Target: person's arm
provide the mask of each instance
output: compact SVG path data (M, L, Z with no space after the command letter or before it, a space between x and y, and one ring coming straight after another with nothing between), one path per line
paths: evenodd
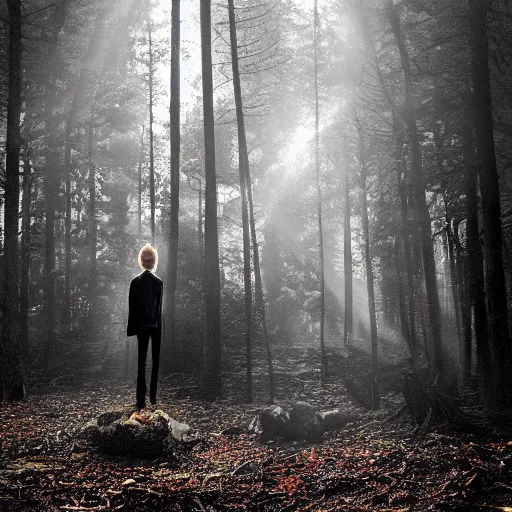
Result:
M163 292L163 281L161 281L159 293L158 302L158 329L160 329L161 331L162 325L162 312Z
M138 321L137 308L137 302L136 291L135 280L132 280L130 284L129 295L129 310L127 330L127 336L132 336L137 334Z

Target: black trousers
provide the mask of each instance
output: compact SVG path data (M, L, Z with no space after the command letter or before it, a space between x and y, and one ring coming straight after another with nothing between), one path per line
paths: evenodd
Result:
M136 396L137 407L141 408L145 406L145 397L147 390L145 375L146 366L146 362L149 340L151 337L152 359L152 368L150 384L150 400L155 401L156 397L159 366L161 338L161 330L157 329L150 329L146 330L140 330L137 335L138 343L138 368Z

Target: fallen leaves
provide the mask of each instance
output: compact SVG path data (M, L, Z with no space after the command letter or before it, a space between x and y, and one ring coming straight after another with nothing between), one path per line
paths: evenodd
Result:
M8 414L0 414L2 445L0 475L3 488L0 498L0 509L9 509L13 503L21 500L34 500L62 510L155 510L169 508L169 504L180 503L183 510L215 510L225 508L255 512L269 510L422 510L439 505L440 509L454 510L454 504L469 502L477 510L491 509L512 512L507 500L512 494L512 465L510 461L512 442L480 439L444 433L434 433L421 437L411 437L407 426L366 422L329 435L324 443L315 445L292 443L262 445L237 426L246 424L255 413L254 407L221 402L207 405L193 399L162 401L162 409L202 431L202 443L176 454L176 460L147 460L107 456L93 451L89 445L73 444L73 432L107 406L127 404L131 390L124 395L110 396L107 389L95 393L73 392L60 396L30 397L28 404L10 406ZM339 398L318 393L319 399L336 402ZM136 421L147 421L148 417L143 413L132 417ZM488 504L478 506L480 498Z

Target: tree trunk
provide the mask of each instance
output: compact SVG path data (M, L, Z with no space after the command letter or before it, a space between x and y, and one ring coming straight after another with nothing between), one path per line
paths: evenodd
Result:
M325 348L325 282L324 259L323 225L322 212L322 196L320 176L320 159L319 136L319 108L318 85L318 59L317 55L319 18L318 15L318 0L314 0L314 71L315 75L314 79L315 101L315 157L316 177L317 197L318 199L317 206L319 241L319 265L320 273L319 277L320 299L320 340L321 362L321 384L325 386L325 382L327 367L327 360Z
M414 367L417 360L417 334L416 329L414 285L411 257L411 251L409 235L409 226L407 197L404 172L406 168L403 156L403 136L402 127L398 115L398 108L389 89L384 80L377 54L373 37L364 9L364 1L360 0L359 11L359 18L362 30L365 47L370 59L374 62L380 84L384 95L391 109L393 130L394 147L394 157L397 174L398 193L400 202L401 226L401 233L403 244L406 277L407 283L405 297L408 307L408 326L407 330L409 334L408 343L411 353L411 360Z
M96 15L94 28L84 60L85 62L80 71L79 77L74 92L72 101L66 119L65 130L64 153L63 169L65 177L66 208L65 215L65 263L64 280L63 307L62 323L69 331L72 327L71 320L71 267L72 263L71 246L71 230L72 224L71 220L72 208L71 174L72 170L71 163L72 137L79 108L79 104L83 94L89 72L88 63L93 57L98 39L102 36L102 28L107 12L105 8L99 8Z
M23 400L25 395L20 333L19 302L19 263L18 224L19 190L20 128L22 75L21 65L22 51L21 32L22 20L20 0L8 0L9 24L9 68L7 118L5 183L4 190L5 195L4 212L4 254L6 255L4 263L4 296L10 298L4 302L4 317L2 333L2 342L0 346L0 369L1 373L0 388L0 398L8 401Z
M63 165L65 177L65 190L66 200L65 223L65 265L64 278L65 276L63 303L63 312L62 321L64 326L69 330L71 329L71 265L72 261L71 250L71 219L72 207L71 203L72 199L71 182L71 139L74 127L75 119L78 109L78 102L83 90L85 84L86 72L84 67L80 72L79 80L74 93L72 102L66 119L64 151L64 160Z
M360 161L360 181L362 193L362 222L365 250L365 263L367 286L370 327L372 371L371 385L372 387L372 410L379 409L380 398L378 388L378 377L377 372L378 368L377 337L377 331L374 284L370 242L369 225L367 195L366 187L367 173L367 168L363 134L359 127Z
M203 193L202 180L199 180L198 201L198 241L199 257L201 261L203 257L203 244L204 240L203 229Z
M249 166L247 166L248 204L249 202L250 223L253 252L254 265L256 301L256 308L259 313L263 332L267 359L269 386L269 403L273 404L275 388L274 383L273 361L268 331L265 302L264 297L260 262L259 247L256 230L254 212L254 207L252 191L252 184Z
M64 279L63 309L62 324L69 330L71 330L71 266L72 262L71 249L71 217L72 211L71 170L71 138L74 127L75 119L78 109L78 102L83 90L85 83L85 68L82 68L77 86L75 91L70 109L66 119L64 153L64 160L63 164L65 176L65 193L66 199L65 222L65 264Z
M169 288L167 295L169 322L169 347L176 346L175 340L176 336L176 298L178 259L179 225L180 145L180 0L172 0L171 41L171 74L170 125L171 129L170 140L171 161L170 178L170 234L169 257Z
M420 234L416 231L410 230L411 250L411 264L415 293L415 302L417 313L416 317L418 328L418 339L422 338L425 354L428 361L429 368L432 370L434 366L432 359L432 347L429 343L429 331L427 323L428 309L426 305L426 298L424 280L424 270L422 260L421 243ZM412 202L409 198L408 203Z
M45 115L47 139L46 144L44 190L46 217L45 234L44 283L44 300L43 309L45 332L45 339L44 368L47 369L53 341L55 316L55 216L56 203L60 181L60 165L57 144L57 130L58 122L55 115L57 99L57 92L53 74L55 68L50 66L46 80L46 94ZM57 54L58 39L60 32L64 25L67 4L67 0L61 0L56 7L54 13L52 31L49 43L47 58L49 63L53 63Z
M351 213L350 190L349 180L348 157L348 151L347 134L345 134L345 170L344 207L344 286L345 300L344 323L344 343L345 347L351 343L353 332L353 283L352 260L351 233Z
M488 39L486 25L487 12L490 4L489 0L468 0L469 7L471 54L474 90L473 97L477 147L479 162L480 191L482 199L483 245L486 305L488 325L488 337L491 354L492 373L491 382L492 406L498 408L509 407L512 403L512 374L510 370L512 363L511 349L508 328L508 313L502 249L502 233L499 179L496 162L493 133L491 90L488 59Z
M403 143L400 129L398 126L398 121L395 116L394 128L395 150L395 160L397 179L397 184L400 207L400 219L401 223L400 230L403 244L406 282L406 298L407 302L409 342L411 353L413 367L417 364L417 352L418 348L416 318L416 303L414 281L414 277L411 250L409 222L409 217L406 188L403 155L402 157L402 149Z
M66 201L64 234L65 244L65 263L64 280L63 303L63 308L62 323L67 330L71 330L72 326L71 321L71 266L72 262L71 249L71 225L72 203L71 177L69 172L66 172L65 187L65 193ZM69 169L68 168L65 163L65 169Z
M458 282L458 300L460 304L461 318L461 336L459 352L459 356L462 385L466 388L470 383L471 379L472 349L472 305L470 301L471 293L468 283L468 259L463 250L458 233L458 222L456 227L453 231L457 278ZM466 220L466 247L468 242L467 229L468 224Z
M247 195L247 173L249 165L245 127L239 69L234 0L228 0L231 54L234 94L237 120L238 142L239 174L240 197L241 205L243 237L244 294L245 298L245 316L246 370L246 398L247 402L252 402L252 341L251 337L252 303L251 254L249 225Z
M89 251L90 257L89 261L90 265L89 270L89 317L91 326L95 325L96 319L97 291L97 233L96 190L96 184L95 167L93 159L94 129L95 103L92 103L91 108L88 131L88 144L89 188Z
M406 294L404 294L401 268L400 249L399 238L396 236L394 243L394 251L397 276L399 300L399 309L401 330L402 334L407 342L412 355L413 349L411 342L410 330L408 321L406 301Z
M450 281L455 319L457 334L459 338L459 345L462 345L461 321L462 305L459 301L459 288L461 285L458 280L456 256L455 255L454 240L455 236L452 230L452 220L447 212L446 217L446 238L448 253L449 269ZM459 220L458 222L454 222L454 229L458 229Z
M404 119L407 129L411 154L411 179L413 190L414 204L420 235L420 241L426 289L429 324L434 352L434 363L435 371L440 374L441 382L446 378L446 362L444 357L440 319L441 319L439 297L436 278L436 272L433 245L431 235L431 221L428 206L426 201L423 174L421 149L417 130L415 109L412 90L412 76L409 56L406 46L399 14L400 4L393 4L392 0L389 0L389 16L391 27L398 45L403 70L405 91Z
M138 181L137 209L137 232L139 237L142 237L142 175L142 171L144 155L144 126L142 126L141 140L140 147L140 153L137 173Z
M32 190L32 178L30 160L30 154L27 146L24 156L24 162L22 208L21 256L20 295L20 341L22 345L23 367L26 368L30 367L28 346L29 338L29 325L28 321L29 303L29 289L31 242L31 212Z
M45 331L45 345L44 368L46 369L48 365L53 342L55 314L55 298L54 287L55 283L54 279L55 275L55 217L56 187L57 185L54 174L58 172L58 161L54 149L52 152L53 143L48 148L48 153L45 161L46 169L45 168L46 175L44 183L45 208L46 212L45 241L44 276L44 297L43 310Z
M211 0L201 0L200 5L202 69L203 105L204 127L205 161L205 232L204 255L204 292L205 320L204 366L203 394L206 399L213 400L221 395L221 347L220 278L218 236L217 227L217 192L215 158L212 60L211 47Z
M154 94L153 90L154 86L153 81L154 68L153 59L152 36L152 30L151 21L148 21L149 56L149 62L148 66L149 76L149 125L150 159L150 171L149 175L150 187L150 207L151 217L150 221L151 231L151 243L155 244L155 186L154 163L154 134L153 129L154 115L153 111L154 103Z

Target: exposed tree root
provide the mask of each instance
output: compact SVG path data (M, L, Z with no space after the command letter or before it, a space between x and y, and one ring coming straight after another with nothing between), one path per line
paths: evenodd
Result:
M485 430L485 427L480 419L469 414L464 409L459 398L450 395L439 389L439 375L429 385L427 375L421 372L410 372L405 379L403 394L415 426L413 432L417 434L424 434L435 426L442 425L448 425L464 431L469 431L473 432Z

